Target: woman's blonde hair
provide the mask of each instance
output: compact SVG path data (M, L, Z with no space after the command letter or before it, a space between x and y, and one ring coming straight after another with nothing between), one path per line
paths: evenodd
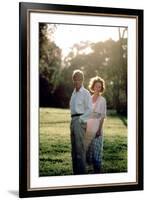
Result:
M102 86L101 93L103 93L105 89L105 83L104 79L100 78L102 77L97 76L92 78L91 77L89 84L89 86L88 86L91 93L94 93L94 86L96 82L97 84L97 82L101 83Z

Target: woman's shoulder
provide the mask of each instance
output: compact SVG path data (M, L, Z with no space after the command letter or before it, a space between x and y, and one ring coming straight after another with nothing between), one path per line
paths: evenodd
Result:
M106 101L105 97L101 96L100 95L101 102L107 103L106 102Z

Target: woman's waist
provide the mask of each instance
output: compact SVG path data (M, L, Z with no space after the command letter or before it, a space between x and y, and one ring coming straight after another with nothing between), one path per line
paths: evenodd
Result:
M94 118L98 119L102 117L102 114L97 112L92 112L90 116L90 118Z

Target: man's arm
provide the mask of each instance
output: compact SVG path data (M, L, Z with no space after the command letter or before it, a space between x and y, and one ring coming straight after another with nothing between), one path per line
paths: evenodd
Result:
M79 120L81 121L79 122L83 122L86 123L89 117L92 112L92 99L89 92L88 91L85 95L84 100L84 102L83 102L85 106L85 111L83 115L81 115Z

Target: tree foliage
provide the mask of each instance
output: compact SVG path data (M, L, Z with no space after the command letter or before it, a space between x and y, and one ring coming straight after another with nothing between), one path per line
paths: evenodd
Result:
M49 106L47 105L53 106L54 104L54 96L53 94L58 84L58 78L60 73L61 59L61 49L57 46L53 40L53 35L56 28L56 26L54 25L49 25L42 23L39 26L39 68L40 88L40 106Z

